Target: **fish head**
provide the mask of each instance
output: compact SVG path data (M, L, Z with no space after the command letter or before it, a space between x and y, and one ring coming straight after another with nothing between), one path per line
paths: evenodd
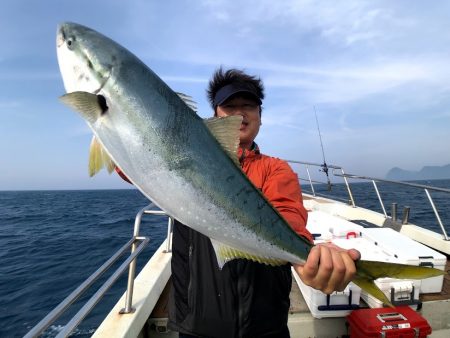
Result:
M93 143L98 142L98 148L91 145L90 154L90 167L93 155L99 158L96 163L101 167L108 153L107 148L102 147L102 141L108 141L115 140L120 144L120 136L117 131L124 131L130 134L128 121L124 121L127 117L112 99L119 96L117 92L111 93L111 87L118 87L114 75L120 68L123 62L124 48L109 38L94 30L76 23L64 22L57 27L56 42L57 57L60 71L67 94L60 97L61 101L80 114L94 133Z
M117 50L115 42L95 31L87 27L73 23L63 23L58 26L56 39L58 63L63 80L66 92L82 91L97 94L104 87L117 65Z

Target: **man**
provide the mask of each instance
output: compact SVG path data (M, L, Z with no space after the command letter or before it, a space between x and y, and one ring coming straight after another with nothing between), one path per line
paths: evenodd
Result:
M172 277L169 311L169 328L180 332L180 337L290 337L287 325L291 279L290 264L274 267L242 259L230 261L220 270L209 238L177 222L175 226L173 236ZM264 88L261 80L236 69L226 70L218 69L209 84L208 96L216 118L240 114L243 118L240 130L240 139L239 158L242 169L256 187L260 189L266 197L297 233L311 241L311 235L306 229L307 213L303 206L301 192L297 177L286 162L261 154L258 147L254 141L261 125L262 101L264 97ZM313 248L304 266L295 265L294 268L305 283L326 293L342 291L355 274L354 260L359 259L359 253L355 250L346 251L335 247L322 245Z

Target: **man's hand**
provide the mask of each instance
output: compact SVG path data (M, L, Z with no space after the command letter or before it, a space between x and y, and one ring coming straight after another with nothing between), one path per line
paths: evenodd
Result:
M343 291L349 282L352 280L356 273L355 261L361 258L359 251L352 249L348 250L340 248L330 242L313 247L304 265L293 264L294 268L304 283L327 294L337 291Z

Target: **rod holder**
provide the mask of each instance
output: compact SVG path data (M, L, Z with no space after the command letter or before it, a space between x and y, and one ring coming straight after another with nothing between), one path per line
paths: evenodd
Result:
M393 202L395 203L392 203L391 208L391 213L392 221L395 222L397 221L397 203Z
M402 224L408 224L409 220L410 212L410 208L409 206L405 206L403 210Z

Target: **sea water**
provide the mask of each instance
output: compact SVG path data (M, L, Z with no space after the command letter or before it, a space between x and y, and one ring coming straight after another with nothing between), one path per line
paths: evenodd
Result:
M150 202L136 189L125 190L57 191L0 191L0 307L0 337L21 337L34 326L132 237L135 215ZM379 188L389 214L392 201L398 203L399 218L404 205L411 207L410 223L421 224L440 233L440 229L422 189L417 189L381 184ZM126 289L126 272L76 330L72 336L87 337L91 335L102 320ZM150 244L138 258L138 269L142 268L166 236L167 218L160 216L144 216L140 233L151 238ZM357 205L382 211L371 183L352 183L352 190ZM45 333L45 337L54 337L67 322L110 275L106 273L85 295ZM450 227L450 195L431 192L448 232ZM347 199L345 185L335 184L331 192L336 198ZM450 179L418 183L450 188ZM316 185L316 193L327 193L327 186ZM303 183L304 191L309 190L308 184Z
M77 191L32 191L0 192L0 307L0 337L21 337L33 327L120 248L132 238L135 217L139 210L150 203L138 190L127 190ZM75 336L90 336L107 312L118 300L126 288L126 272L75 332ZM146 262L165 238L167 231L167 218L160 216L144 216L141 227L141 234L150 237L150 244L138 258L138 269ZM68 319L76 313L86 301L111 274L105 274L92 288L90 292L78 302L48 330L44 336L49 337L55 336Z

